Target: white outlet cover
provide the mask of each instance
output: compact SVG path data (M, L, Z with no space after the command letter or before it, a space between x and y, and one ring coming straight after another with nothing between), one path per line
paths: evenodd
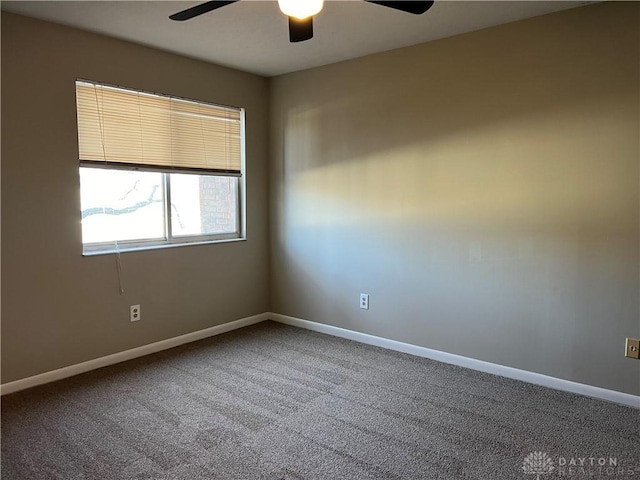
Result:
M141 311L140 304L136 305L131 305L130 308L130 321L133 322L139 321L141 318Z
M359 305L361 309L369 310L369 295L367 294L361 293L360 296L360 303Z

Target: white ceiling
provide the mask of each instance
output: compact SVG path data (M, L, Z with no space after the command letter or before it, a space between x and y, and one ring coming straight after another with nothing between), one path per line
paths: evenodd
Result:
M2 1L2 10L13 12L100 33L265 76L271 76L333 63L374 53L425 42L591 3L583 1L473 1L440 0L425 14L417 16L357 0L342 1L326 0L324 9L314 20L314 38L309 41L293 44L289 43L287 19L279 10L275 0L244 0L184 22L170 21L168 15L204 2L194 1L26 1Z

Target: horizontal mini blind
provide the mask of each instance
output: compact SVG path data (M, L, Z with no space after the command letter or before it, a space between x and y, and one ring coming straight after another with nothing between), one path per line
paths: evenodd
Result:
M76 85L79 150L81 164L87 165L162 171L196 172L240 176L242 163L242 109L215 105L77 80Z

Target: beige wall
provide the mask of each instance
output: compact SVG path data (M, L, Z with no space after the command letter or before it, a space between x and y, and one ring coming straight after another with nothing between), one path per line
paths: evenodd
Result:
M625 336L640 336L639 301L639 4L608 2L275 78L271 84L272 309L276 312L609 389L640 395L640 363L623 357ZM370 311L358 310L358 293L370 293Z
M116 40L2 12L2 379L3 383L267 311L268 304L267 118L268 82L263 78ZM125 295L119 295L114 255L82 257L76 120L75 115L75 81L76 77L246 108L248 213L248 236L245 242L186 247L122 254ZM142 304L142 322L129 323L129 304Z

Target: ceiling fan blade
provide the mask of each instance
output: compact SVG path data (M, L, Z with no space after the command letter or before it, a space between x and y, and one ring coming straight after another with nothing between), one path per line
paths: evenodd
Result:
M290 16L289 19L289 31L290 43L299 42L308 40L313 37L313 17L309 17L301 20Z
M182 21L187 20L219 8L238 1L239 0L220 0L216 1L209 1L195 6L179 12L174 14L169 17L171 20Z
M387 7L413 14L419 15L424 13L431 8L435 1L414 1L374 0L365 0L365 1Z

